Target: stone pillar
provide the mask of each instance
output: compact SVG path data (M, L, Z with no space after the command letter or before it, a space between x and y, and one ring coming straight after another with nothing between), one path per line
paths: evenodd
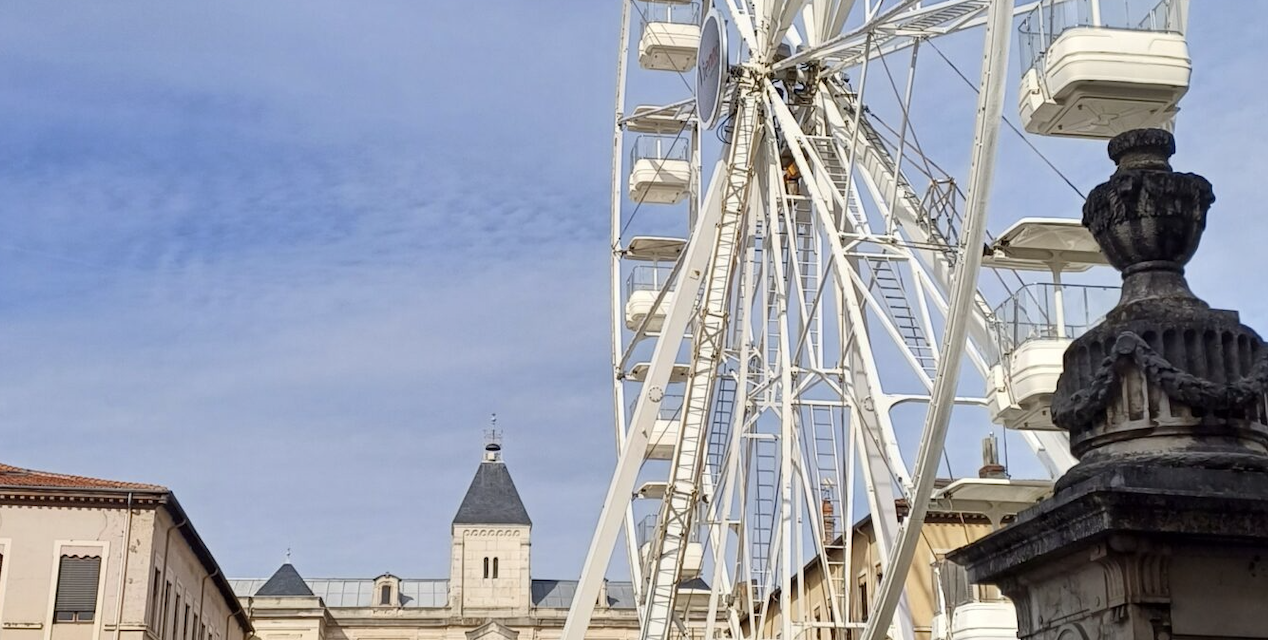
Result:
M1122 298L1102 323L1074 341L1064 355L1064 368L1052 405L1053 422L1070 433L1071 447L1080 462L1058 481L1053 497L1020 514L1015 523L950 555L976 583L995 584L1017 607L1020 638L1051 640L1178 640L1182 638L1268 638L1268 404L1268 350L1257 333L1241 324L1236 311L1214 310L1190 291L1182 269L1196 251L1214 195L1202 176L1171 171L1174 138L1166 131L1151 129L1125 132L1109 143L1109 154L1119 167L1110 180L1091 191L1082 218L1111 264L1123 274ZM1247 282L1260 282L1263 256L1244 256Z

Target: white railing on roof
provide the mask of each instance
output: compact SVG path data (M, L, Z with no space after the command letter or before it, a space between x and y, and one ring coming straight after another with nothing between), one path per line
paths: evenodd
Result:
M1023 77L1032 67L1042 71L1045 53L1057 38L1068 29L1079 27L1093 27L1123 30L1184 33L1183 0L1074 0L1046 0L1025 16L1018 27L1021 49L1021 73Z
M1118 301L1121 290L1117 287L1063 284L1059 286L1063 314L1057 314L1058 285L1051 283L1032 283L1022 287L995 310L1000 354L1010 354L1028 341L1039 339L1074 338L1081 335L1100 321ZM1058 315L1063 317L1058 327Z
M626 296L638 291L659 291L666 286L672 273L672 265L654 264L656 265L640 265L633 268L626 280Z
M701 20L701 7L699 2L682 3L650 2L638 2L645 23L699 24Z
M689 145L687 136L676 137L649 135L641 135L636 138L631 148L630 153L631 165L639 159L666 160L688 160L689 154Z

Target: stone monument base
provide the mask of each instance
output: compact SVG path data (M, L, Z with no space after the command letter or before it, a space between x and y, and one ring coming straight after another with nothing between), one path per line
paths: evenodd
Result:
M1027 640L1176 640L1183 638L1268 638L1268 472L1127 466L1101 472L1060 490L1051 498L1020 514L1014 524L948 556L966 568L970 582L997 585L1017 606L1020 639Z

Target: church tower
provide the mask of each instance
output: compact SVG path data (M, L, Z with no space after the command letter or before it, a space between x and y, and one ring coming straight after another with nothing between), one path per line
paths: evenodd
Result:
M501 455L501 447L494 434L486 445L483 459L452 523L451 567L449 597L451 608L459 615L466 617L505 617L527 615L531 604L530 549L531 521Z

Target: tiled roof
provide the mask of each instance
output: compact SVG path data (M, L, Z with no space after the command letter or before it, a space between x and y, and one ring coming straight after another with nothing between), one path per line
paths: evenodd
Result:
M499 461L484 461L480 465L454 519L452 524L519 525L531 526L531 521L505 464Z
M114 489L148 491L165 493L169 490L161 485L126 482L63 474L27 469L0 463L0 486L15 486L35 488L71 488L94 489Z

